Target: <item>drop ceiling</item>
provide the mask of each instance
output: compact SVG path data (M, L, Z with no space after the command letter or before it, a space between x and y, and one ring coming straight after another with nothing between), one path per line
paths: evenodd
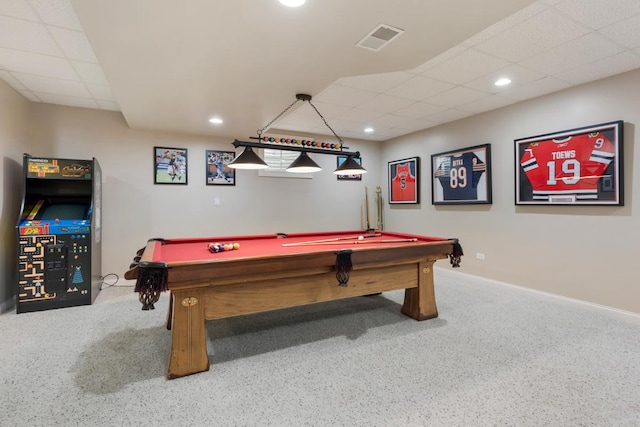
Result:
M299 9L286 8L274 0L107 0L9 0L0 2L0 78L31 101L88 108L121 111L130 128L245 139L252 136L295 100L295 93L306 93L340 137L382 141L627 71L640 68L640 0L485 0L481 2L466 0L309 0ZM332 135L308 103L299 103L274 123L271 129L299 135L310 134ZM403 31L377 52L355 46L382 23ZM492 83L500 77L510 77L511 85L498 87ZM216 115L225 121L217 126L207 121ZM366 126L374 129L374 133L364 133Z

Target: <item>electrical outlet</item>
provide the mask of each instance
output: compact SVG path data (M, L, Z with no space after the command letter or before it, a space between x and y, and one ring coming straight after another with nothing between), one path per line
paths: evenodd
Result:
M214 199L214 204L215 206L219 206L221 204L220 200L221 199L217 197L215 198Z
M476 253L476 258L480 260L484 260L485 258L485 254L481 253Z

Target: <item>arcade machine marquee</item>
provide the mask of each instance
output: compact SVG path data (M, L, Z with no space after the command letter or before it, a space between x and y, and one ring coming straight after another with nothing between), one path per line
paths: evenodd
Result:
M100 237L101 197L101 173L97 160L83 160L35 158L25 154L24 159L25 182L21 216L17 226L18 240L18 274L17 313L91 304L99 292L101 279L100 263L101 251Z

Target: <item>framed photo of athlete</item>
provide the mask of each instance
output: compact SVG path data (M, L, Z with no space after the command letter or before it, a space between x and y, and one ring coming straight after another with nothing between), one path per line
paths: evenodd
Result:
M226 151L206 150L206 185L227 185L234 186L236 182L235 169L229 167L228 165L235 157L235 152L231 151Z
M623 121L616 121L515 140L515 205L604 205L623 206Z
M362 174L337 174L337 180L354 181L362 181ZM337 167L341 166L347 158L347 156L337 155ZM357 163L362 166L362 158L352 158Z
M439 153L431 155L432 189L432 205L469 204L492 204L491 165L491 144L485 144L466 148Z
M170 184L187 185L188 181L187 149L183 148L154 147L154 184Z
M388 162L389 196L389 204L419 204L419 157L412 157Z

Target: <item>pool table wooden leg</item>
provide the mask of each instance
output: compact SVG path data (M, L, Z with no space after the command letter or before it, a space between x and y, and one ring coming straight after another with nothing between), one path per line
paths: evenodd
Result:
M184 291L172 292L172 300L171 304L172 310L171 321L172 339L168 373L168 378L171 379L209 370L209 362L206 347L205 320L204 311L204 300L202 291L195 289Z
M169 305L167 317L167 322L166 326L167 330L171 330L173 315L173 296L170 292L169 299Z
M401 312L406 315L417 320L425 320L438 317L436 304L434 287L433 266L435 261L431 260L427 260L419 263L419 273L418 287L405 289L405 297L403 306Z

